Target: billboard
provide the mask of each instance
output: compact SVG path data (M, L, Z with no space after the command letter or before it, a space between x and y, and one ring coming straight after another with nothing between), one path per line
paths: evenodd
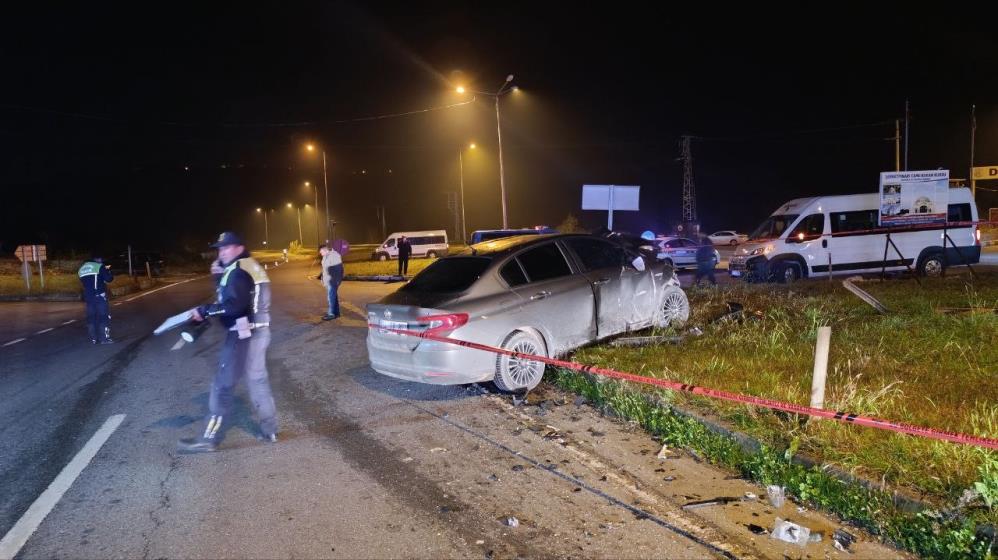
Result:
M880 177L880 201L879 224L884 227L910 226L943 224L947 221L949 184L949 170L931 170L927 171L909 171L881 172Z

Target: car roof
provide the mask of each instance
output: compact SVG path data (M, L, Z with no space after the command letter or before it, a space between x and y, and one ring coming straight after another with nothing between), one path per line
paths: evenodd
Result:
M551 240L580 237L584 238L603 239L596 236L587 234L564 234L521 235L501 238L472 245L458 254L462 256L502 256L533 245L538 245Z

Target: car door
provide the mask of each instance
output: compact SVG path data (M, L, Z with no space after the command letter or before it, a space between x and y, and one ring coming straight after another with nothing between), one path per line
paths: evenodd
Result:
M627 330L629 324L636 319L633 315L635 278L633 273L638 272L632 267L625 266L626 255L621 247L612 243L598 239L580 237L567 239L563 241L573 254L580 269L592 285L595 301L597 331L596 336L601 338Z
M523 299L522 317L525 325L535 327L544 335L550 355L556 355L591 341L596 338L595 297L589 279L584 275L573 270L558 244L552 241L541 245L532 247L514 256L520 264L527 280L525 284L516 287L512 290Z

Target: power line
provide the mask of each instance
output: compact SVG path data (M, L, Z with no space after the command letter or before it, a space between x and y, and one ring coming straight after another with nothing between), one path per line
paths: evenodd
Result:
M213 123L200 123L173 121L139 121L103 115L69 112L45 108L10 104L0 104L2 108L63 116L87 120L93 120L123 124L140 124L164 126L195 127L248 128L279 128L312 127L327 124L344 124L397 118L455 108L473 103L478 98L473 98L467 101L452 104L402 112L350 118L327 121L318 120L312 121L265 123L237 123L233 122Z

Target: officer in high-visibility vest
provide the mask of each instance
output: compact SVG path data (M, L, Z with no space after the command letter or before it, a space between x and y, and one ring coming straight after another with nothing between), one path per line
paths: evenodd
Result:
M112 282L113 276L109 266L103 265L103 258L95 254L92 259L81 266L78 273L83 289L83 296L86 303L86 319L88 331L92 344L109 344L114 342L110 337L109 324L110 318L106 284Z
M277 442L276 414L265 367L265 355L269 339L269 279L255 260L251 259L241 239L233 232L224 232L212 246L218 249L219 260L211 269L216 273L218 297L216 303L201 306L191 311L196 322L208 317L217 317L227 332L218 369L211 387L209 399L209 412L203 432L198 437L181 439L178 443L178 450L182 453L215 452L224 433L222 427L227 420L231 422L235 386L245 373L249 373L248 383L254 407L260 418L262 440Z

